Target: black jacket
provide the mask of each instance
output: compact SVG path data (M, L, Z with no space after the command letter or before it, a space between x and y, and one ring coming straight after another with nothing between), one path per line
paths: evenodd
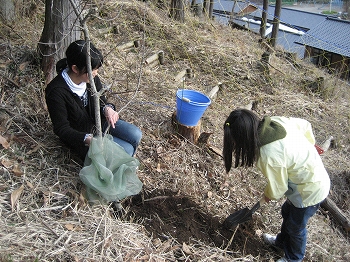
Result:
M88 149L84 143L85 134L93 133L95 124L94 102L91 93L91 89L89 84L87 84L88 100L88 104L85 108L81 100L77 94L73 93L63 78L61 72L48 84L48 85L45 91L46 102L53 125L54 132L60 139L63 142L74 151L83 159L84 159ZM101 119L103 124L105 120L102 110L107 103L106 97L101 96L100 107L101 105ZM94 79L97 91L101 90L102 85L100 80L97 75Z

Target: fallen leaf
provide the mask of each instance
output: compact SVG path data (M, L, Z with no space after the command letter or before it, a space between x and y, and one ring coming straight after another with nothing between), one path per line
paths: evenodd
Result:
M83 193L82 192L79 196L78 201L80 207L83 207L87 205L87 199L85 198Z
M157 172L161 172L161 167L159 162L157 165L157 169L156 170Z
M185 254L189 255L192 254L192 253L188 246L183 242L183 244L182 248Z
M18 189L14 190L11 194L11 203L12 211L14 211L15 204L16 204L24 188L24 185L21 185Z
M171 247L171 243L172 241L173 240L169 239L161 246L160 246L159 250L160 248L162 252L168 252Z
M0 134L0 144L6 149L7 149L11 146L10 145L6 139L2 136Z
M150 260L150 256L147 254L139 258L140 259L136 261L149 261Z
M104 248L109 248L111 246L112 242L110 237L108 237L108 238L104 240Z
M7 159L3 159L2 158L1 163L5 168L9 169L13 164L13 162Z
M19 69L22 71L28 66L29 62L25 62L23 63L22 63L19 65Z
M31 182L27 181L26 182L28 187L32 189L34 188L33 184Z
M66 229L70 231L73 231L74 229L74 225L70 224L65 224Z
M76 226L72 224L65 224L66 229L70 231L81 231L82 229L83 228L78 225Z
M41 146L39 145L37 145L32 149L27 152L28 156L29 155L36 152L40 149Z
M18 177L21 177L23 174L23 172L18 165L19 164L15 164L12 171L13 171L14 175Z

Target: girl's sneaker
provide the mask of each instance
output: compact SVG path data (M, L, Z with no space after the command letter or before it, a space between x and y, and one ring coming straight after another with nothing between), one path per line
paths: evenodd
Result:
M277 237L266 233L263 233L262 238L263 236L263 239L266 244L276 246L275 244L276 238Z

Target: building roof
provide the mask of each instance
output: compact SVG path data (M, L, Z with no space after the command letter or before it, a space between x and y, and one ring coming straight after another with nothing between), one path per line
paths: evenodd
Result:
M299 40L296 41L297 43L309 46L330 52L334 53L339 54L346 57L350 57L350 21L343 20L331 18L328 17L322 22L302 36Z
M306 45L321 49L330 52L339 54L350 58L350 22L333 17L327 17L326 15L281 7L280 26L276 44L282 46L286 51L297 53L298 57L303 58L305 49L304 46ZM263 10L261 6L257 6L244 2L238 2L221 0L214 3L214 14L219 16L220 22L227 24L233 7L235 16L231 22L241 27L259 34L260 22ZM268 24L272 22L274 17L275 6L269 4L267 11ZM256 11L243 16L236 16L240 13L249 5L257 7ZM284 25L300 31L296 33L291 30L282 29ZM266 29L267 33L271 32L271 23Z
M281 9L280 22L286 25L288 25L299 30L307 31L326 19L327 17L326 15L309 12L282 7ZM259 5L255 5L250 3L237 1L235 5L234 5L234 1L229 1L222 0L218 1L215 1L213 7L214 13L220 12L222 14L226 13L228 16L231 12L233 7L234 6L234 12L235 14L239 14L241 12L249 5L257 7L257 10L246 16L258 20L260 20L262 15L263 10L263 6ZM267 17L268 21L272 21L274 17L275 7L274 5L269 5L267 11Z
M307 31L326 19L327 17L326 15L309 12L281 7L280 23L282 23L294 27L300 30ZM272 21L274 17L275 6L269 4L267 11L268 16L267 17L268 21ZM263 11L263 7L259 6L258 10L250 14L252 16L260 19Z
M248 4L249 3L237 1L235 5L235 1L229 1L221 0L219 1L214 1L213 8L213 10L217 10L226 11L227 13L231 13L232 11L233 5L234 7L234 13L238 13L244 9ZM199 2L204 2L200 0ZM251 4L251 5L256 6L256 5Z
M296 53L299 59L300 57L300 59L304 58L305 48L303 45L296 44L295 42L299 40L300 39L300 35L295 34L284 31L279 31L278 33L276 45L282 46L285 50L292 53Z

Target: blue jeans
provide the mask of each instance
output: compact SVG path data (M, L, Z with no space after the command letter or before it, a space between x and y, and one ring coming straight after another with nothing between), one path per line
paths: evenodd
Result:
M115 124L115 128L114 129L111 125L108 133L113 136L113 140L118 144L123 147L126 152L131 156L133 156L134 155L142 137L142 133L140 129L136 126L125 121L119 119ZM104 131L107 129L108 125L107 121L104 125L103 130Z
M281 228L281 232L277 236L275 244L279 247L283 249L285 253L285 257L292 262L302 261L305 255L307 235L307 231L306 226L309 219L311 217L315 214L319 207L320 203L319 204L303 208L296 208L288 199L282 206L282 214L283 220Z

